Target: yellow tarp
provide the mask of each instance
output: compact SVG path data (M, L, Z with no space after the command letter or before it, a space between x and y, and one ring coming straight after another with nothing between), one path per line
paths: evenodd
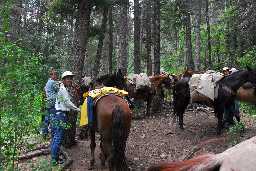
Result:
M103 87L103 88L92 90L83 94L83 96L85 99L85 100L81 108L81 109L80 126L84 126L88 124L87 106L87 101L86 97L89 96L93 98L94 100L97 97L103 96L109 94L114 94L120 96L127 96L128 94L128 92L112 87Z
M109 94L114 94L120 96L127 96L128 94L128 92L123 90L118 89L114 87L104 87L102 88L89 91L89 93L86 93L82 96L87 97L89 94L89 96L93 98L93 99L97 97L102 96Z
M80 126L84 126L88 124L88 120L87 109L87 99L85 99L84 103L82 105L81 110L80 125Z

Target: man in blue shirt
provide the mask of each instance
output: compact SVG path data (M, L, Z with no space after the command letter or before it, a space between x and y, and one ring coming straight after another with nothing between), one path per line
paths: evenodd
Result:
M44 89L45 89L46 99L46 106L47 112L45 116L44 116L42 132L45 137L48 133L49 132L48 129L50 122L50 114L56 113L55 112L55 103L57 94L59 90L59 84L57 80L57 73L55 69L53 68L51 68L49 72L50 77L47 82Z

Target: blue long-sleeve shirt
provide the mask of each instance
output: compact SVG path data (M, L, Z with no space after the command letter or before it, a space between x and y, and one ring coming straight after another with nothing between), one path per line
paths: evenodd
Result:
M59 90L58 82L49 78L47 82L45 87L46 99L46 107L49 108L54 107L56 99L57 94Z

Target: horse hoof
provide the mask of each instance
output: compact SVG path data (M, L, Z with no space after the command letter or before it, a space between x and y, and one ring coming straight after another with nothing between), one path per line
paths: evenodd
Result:
M88 169L88 170L92 170L96 167L94 165L95 161L93 160L90 161L90 165Z
M89 166L88 170L94 170L95 168L95 166Z
M217 135L221 135L221 130L217 130Z

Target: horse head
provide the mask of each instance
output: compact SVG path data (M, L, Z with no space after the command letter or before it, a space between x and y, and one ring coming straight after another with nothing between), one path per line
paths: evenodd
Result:
M118 88L126 90L127 88L126 80L127 80L125 76L122 72L120 68L115 75L115 76L117 87Z
M174 75L168 74L167 75L163 75L163 79L164 78L162 82L162 84L165 88L169 89L173 88L174 85L176 81L175 82L175 77L172 76Z
M122 73L121 70L118 70L116 73L112 74L107 74L102 76L98 78L94 81L94 84L101 84L105 86L112 87L116 87L120 89L125 89L127 88L126 83L126 79Z

